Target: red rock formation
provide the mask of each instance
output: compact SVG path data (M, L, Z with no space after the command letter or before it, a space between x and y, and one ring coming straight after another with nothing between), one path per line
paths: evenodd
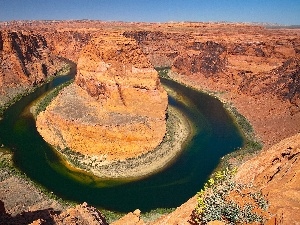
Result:
M166 131L165 115L167 104L167 94L161 86L156 72L133 40L117 34L112 36L93 39L82 52L78 64L78 73L74 84L65 89L47 108L47 110L39 115L37 121L38 130L47 142L62 149L69 148L73 151L86 155L99 157L105 159L121 159L134 157L153 150L161 141Z
M168 23L164 24L118 23L83 21L75 21L63 22L51 21L53 22L13 23L14 30L21 30L25 28L31 30L39 30L46 35L52 51L63 56L70 56L73 52L67 45L74 47L74 60L78 57L79 49L85 45L90 34L101 34L117 32L122 32L125 36L134 38L144 53L155 66L170 66L175 73L171 74L173 78L193 87L218 92L223 101L231 103L251 122L257 135L265 144L265 149L283 139L299 132L300 123L299 102L299 58L300 50L299 29L266 29L262 27L241 24L203 23ZM96 55L86 52L86 56L97 63L97 67L89 66L89 60L82 61L82 65L87 64L86 68L82 66L83 72L76 80L86 91L79 87L67 89L64 93L73 101L73 105L57 107L57 111L65 110L66 118L82 119L80 127L75 127L73 121L63 120L58 113L52 113L54 121L66 121L58 127L63 133L69 128L73 131L77 128L87 134L93 135L86 124L90 124L92 119L84 120L89 113L94 116L95 122L99 119L94 112L99 111L96 105L100 103L109 107L114 106L120 113L125 107L126 101L122 100L124 88L117 88L119 83L124 84L128 81L121 76L108 85L100 79L92 78L91 74L96 74L97 71L103 74L114 67L108 67L107 62L100 63ZM289 223L289 215L296 214L293 210L298 209L299 203L293 201L290 194L298 196L292 185L295 181L297 162L288 161L293 152L298 154L294 147L291 152L286 152L290 146L285 146L283 151L279 149L277 153L271 151L272 159L279 159L262 166L263 170L257 169L267 178L263 178L256 174L258 182L273 199L273 212L278 214L274 217L278 221ZM120 120L119 114L114 114L109 117L105 114L100 114L101 121ZM178 217L179 214L172 214L173 222L164 222L168 224L175 224L181 221L188 221L187 217ZM7 63L2 68L18 68L18 72L23 70L22 64L13 57L8 58L18 63L14 67ZM0 58L3 62L5 58L3 51L6 45L1 33L0 44ZM74 37L76 32L86 35L82 43ZM271 156L267 153L260 157L268 162ZM87 101L91 101L87 109L79 110ZM241 176L252 173L252 171L242 169ZM111 99L117 99L118 105L111 104ZM108 132L111 126L107 126L101 133ZM65 136L65 138L70 140L76 136ZM111 143L116 138L111 138L107 143ZM277 186L286 192L282 194ZM55 36L53 30L59 30ZM279 206L278 199L284 208ZM124 128L123 135L128 130ZM288 183L286 190L284 182ZM130 84L135 83L129 79ZM112 135L117 134L111 130ZM292 159L298 159L295 155ZM80 138L77 143L81 142Z
M137 209L133 212L128 213L128 214L116 221L110 224L113 225L141 225L145 225L145 223L140 217L140 215L141 211Z
M47 41L49 49L55 55L69 59L75 62L77 62L78 58L79 58L79 54L82 49L91 39L92 35L94 32L83 30L70 30L68 29L64 30L65 29L58 30L60 29L52 31L48 31L43 34L45 37Z
M41 35L32 33L28 31L21 31L17 32L13 31L3 30L0 33L0 89L1 103L4 103L10 95L14 96L20 91L22 91L43 82L51 75L61 68L63 63L50 53L45 38Z
M108 225L103 215L95 208L91 206L87 205L87 203L83 203L83 204L75 206L74 208L71 208L63 212L56 216L54 216L54 223L52 224L61 225L67 224L70 225L84 224L93 225Z
M138 31L127 34L137 39L145 52L152 58L166 51L165 56L169 55L171 47L173 53L169 65L174 73L169 74L172 78L199 89L218 92L223 101L230 102L250 121L261 140L269 147L282 139L298 132L300 118L299 95L299 47L300 43L299 30L279 30L265 29L261 27L223 24L209 24L201 26L196 24L183 24L180 30L175 23L170 32L154 32L153 36L150 32L143 33ZM151 36L156 37L152 42Z
M297 134L280 142L269 149L262 152L258 155L245 163L240 167L237 175L236 176L236 180L243 183L252 183L262 191L269 203L269 210L273 216L269 224L296 224L300 221L300 217L299 213L300 209L300 196L299 192L300 182L300 134Z
M87 203L84 203L65 210L61 212L59 211L55 211L51 208L43 210L24 212L24 211L20 214L13 216L7 213L0 213L0 225L18 225L22 224L39 225L45 224L58 225L66 225L64 224L73 225L81 225L85 224L92 225L108 225L104 217L100 212L100 211L95 208L91 206L87 205Z
M148 223L148 225L159 225L163 224L170 225L175 225L179 224L184 225L188 225L193 224L192 219L192 212L197 204L197 202L196 197L193 197L179 207L177 207L175 211L171 213L161 217L154 221Z

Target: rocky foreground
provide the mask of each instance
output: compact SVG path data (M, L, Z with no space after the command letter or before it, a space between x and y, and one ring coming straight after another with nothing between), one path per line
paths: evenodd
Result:
M2 29L10 30L29 31L44 37L49 49L52 54L62 56L77 61L80 56L80 51L94 38L100 37L106 33L122 34L125 38L135 39L138 46L154 66L172 68L169 76L176 80L194 88L214 92L223 101L234 106L239 112L243 114L252 125L258 138L264 143L263 151L248 162L241 165L240 159L231 159L231 163L240 167L236 180L247 182L252 182L256 188L262 190L270 205L267 224L295 224L299 223L298 213L300 204L299 195L299 141L300 113L300 30L286 27L277 29L241 24L203 23L177 23L155 24L107 22L91 21L56 22L41 22L37 21L30 23L12 23L8 26L1 24ZM196 203L195 196L172 213L147 224L191 224L191 215ZM139 213L135 212L120 220L118 224L145 224L140 218ZM4 202L5 209L9 211L10 200L1 198L3 192L10 192L4 188L0 194L0 200ZM2 51L2 62L4 62L4 51ZM89 93L97 93L91 88ZM81 81L77 80L77 84L83 85ZM0 50L5 46L0 43ZM105 68L105 63L98 68ZM2 78L8 74L1 73ZM104 223L100 220L94 224ZM16 82L11 86L19 86ZM6 68L1 63L1 69Z

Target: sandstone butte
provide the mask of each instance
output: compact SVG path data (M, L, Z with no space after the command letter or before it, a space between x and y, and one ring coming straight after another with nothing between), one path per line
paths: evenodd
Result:
M62 149L68 148L77 153L100 158L104 160L133 158L150 151L160 144L166 132L166 122L167 94L161 85L156 71L133 39L117 34L92 39L88 45L83 49L78 60L77 73L75 83L64 89L60 94L47 108L44 112L40 113L37 119L37 129L47 142Z
M255 187L262 190L270 204L269 210L271 217L266 224L295 224L299 223L298 213L300 204L299 195L299 164L300 90L300 30L287 27L258 26L249 24L207 23L162 23L158 24L91 21L36 21L28 22L16 21L8 24L0 23L1 31L0 48L2 80L10 78L7 83L12 87L17 87L21 82L18 77L22 76L27 79L22 73L9 73L16 68L23 68L8 65L22 61L17 58L25 53L19 54L12 47L6 48L8 40L3 33L18 30L18 34L23 34L27 37L38 36L46 40L40 45L48 57L59 56L77 61L81 55L81 51L93 38L115 33L122 33L127 37L135 39L139 47L154 66L165 66L172 69L170 75L173 79L200 90L214 91L223 102L233 105L252 125L256 135L264 144L263 150L259 154L245 158L245 163L241 165L240 159L233 159L229 162L235 165L240 165L236 180L243 182L253 182ZM148 224L189 224L191 213L196 204L196 196L177 208L174 212ZM145 224L140 218L139 213L135 212L120 220L118 224ZM90 95L75 83L78 96L86 96L94 101L100 101L96 94ZM35 60L26 61L25 65L32 65L33 61L38 63L41 59L35 59L35 51L28 51L27 56ZM25 49L25 42L13 42L21 49ZM88 81L91 93L97 93L90 85L92 81ZM2 200L5 206L9 206L11 202ZM3 49L12 49L9 56ZM28 46L33 39L28 38ZM102 224L100 220L94 224ZM2 97L7 95L2 91ZM2 81L1 88L5 86Z

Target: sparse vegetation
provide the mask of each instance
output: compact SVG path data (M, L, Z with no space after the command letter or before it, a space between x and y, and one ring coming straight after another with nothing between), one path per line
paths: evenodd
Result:
M164 215L168 214L174 211L176 209L174 208L158 208L153 210L152 210L148 212L142 214L141 217L145 223L146 222L153 221Z
M8 176L14 175L21 178L26 179L27 179L27 176L18 169L13 165L12 157L12 153L11 152L7 152L7 153L0 155L0 170L5 170Z
M40 83L35 86L32 87L28 86L22 86L17 89L13 89L9 91L11 91L11 93L7 93L6 99L2 105L0 101L0 117L4 115L3 114L8 107L12 105L18 101L23 97L28 95L32 93L38 88L42 86L42 85L51 81L56 77L65 75L69 73L71 68L69 64L64 64L62 68L58 70L51 76L47 77L47 78L44 82Z
M159 77L167 79L171 79L170 78L168 74L170 70L170 67L158 67L154 69L158 72L159 76Z
M24 173L14 166L12 158L12 153L10 152L0 156L0 181L4 180L10 177L17 177L22 180L26 183L28 183L38 190L38 192L42 192L44 196L48 198L56 201L63 206L66 207L74 206L77 203L73 202L64 200L61 198L57 196L52 192L46 189L46 188L39 184L34 182Z
M28 95L34 91L35 89L36 88L23 87L17 90L11 90L11 93L8 93L6 97L7 100L4 100L2 104L0 102L0 116L3 116L4 113L7 108L12 105L18 101L23 97Z
M236 183L233 178L237 170L236 168L230 169L226 168L225 170L216 172L208 181L204 186L204 188L197 193L197 205L193 213L193 219L196 224L207 224L208 222L217 220L225 222L227 224L242 224L256 222L263 223L267 214L266 211L268 207L268 204L261 193L253 191L253 187L250 185L244 185Z
M34 114L35 117L41 112L45 110L46 108L55 97L59 94L60 90L61 90L65 87L71 84L74 80L73 78L72 80L71 80L60 85L49 92L44 98L40 100L36 107Z
M106 220L109 224L120 219L121 218L127 214L123 213L120 213L116 212L103 209L100 209L101 212L104 216Z
M244 157L248 156L252 157L253 156L262 149L263 145L256 137L253 128L249 122L243 115L238 112L236 108L229 104L225 103L224 106L234 119L234 120L244 137L244 142L243 147L240 148L228 154L222 158L220 163L217 169L221 170L229 166L229 161L233 162L234 161L231 159L236 159L234 160L236 164L233 166L237 166L244 162Z

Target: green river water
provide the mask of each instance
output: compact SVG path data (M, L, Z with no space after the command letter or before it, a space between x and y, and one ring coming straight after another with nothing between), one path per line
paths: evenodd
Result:
M11 149L14 153L13 159L15 165L34 181L45 187L63 199L81 202L87 202L97 207L120 212L128 212L138 208L144 212L159 208L172 208L180 205L194 195L201 189L208 177L217 166L221 157L235 150L243 145L243 138L234 122L219 100L206 94L201 93L169 80L161 79L162 84L173 90L169 97L169 103L183 112L195 128L195 133L178 158L167 168L155 174L136 181L128 182L116 180L100 180L88 174L77 172L66 168L54 152L42 138L36 130L35 121L29 111L28 105L41 95L73 77L75 73L74 67L69 76L58 77L50 83L39 88L33 93L23 98L6 111L0 124L0 142Z

